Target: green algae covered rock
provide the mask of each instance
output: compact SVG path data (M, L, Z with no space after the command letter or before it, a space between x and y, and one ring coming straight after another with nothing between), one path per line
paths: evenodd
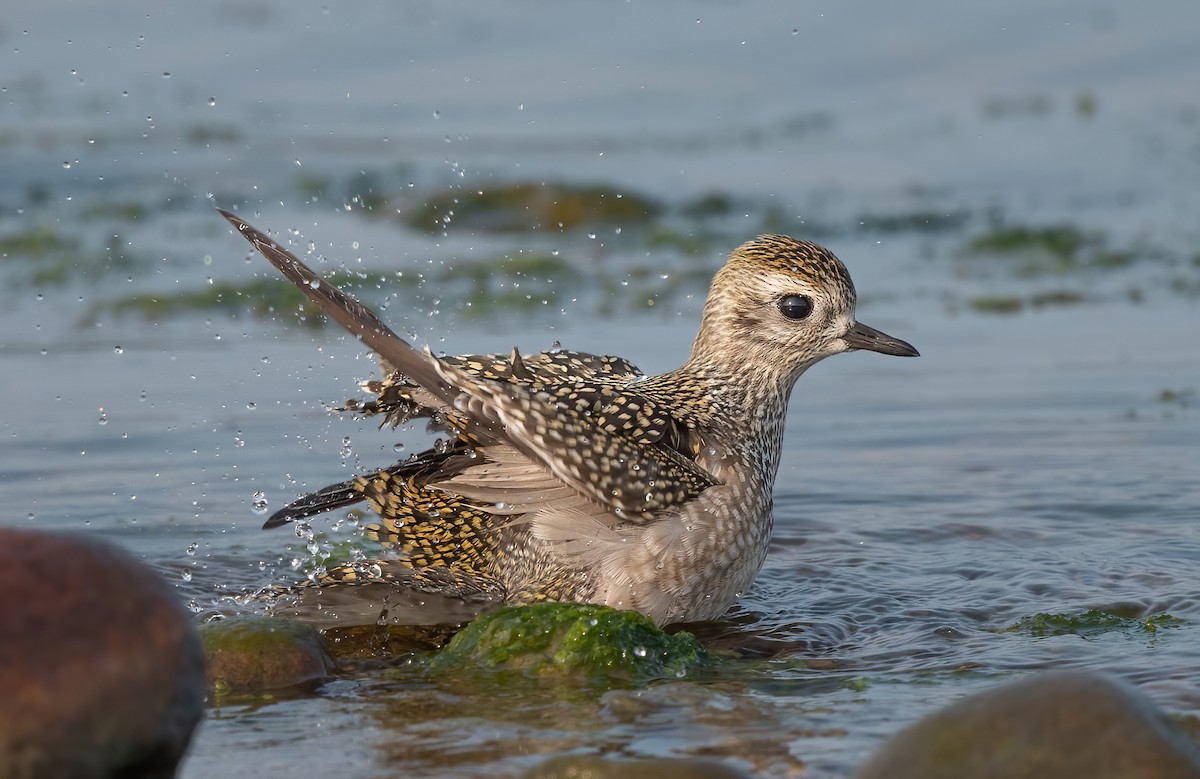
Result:
M590 604L549 603L504 608L477 618L455 636L430 664L434 672L450 672L473 668L519 674L543 680L610 682L635 682L658 678L678 678L709 664L712 658L695 637L685 632L667 634L641 613Z

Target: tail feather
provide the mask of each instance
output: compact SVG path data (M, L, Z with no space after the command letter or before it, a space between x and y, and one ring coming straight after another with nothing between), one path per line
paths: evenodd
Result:
M453 406L460 393L443 379L434 363L435 359L427 352L419 351L394 332L369 309L353 297L325 281L302 261L267 235L229 211L217 209L272 265L318 306L324 314L340 324L378 354L385 362L423 388L449 407ZM480 420L475 422L476 427L498 430L498 426Z
M352 505L363 501L366 497L355 486L356 478L329 486L294 501L270 516L263 525L263 529L271 529L345 506Z

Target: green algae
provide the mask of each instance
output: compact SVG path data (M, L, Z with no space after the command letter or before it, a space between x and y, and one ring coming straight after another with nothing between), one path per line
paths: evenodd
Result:
M477 231L497 233L535 231L561 231L606 224L633 225L649 223L663 211L662 206L647 196L604 185L580 185L557 182L521 182L471 191L455 186L430 195L422 206L407 211L404 217L406 224L413 229L429 233L456 231Z
M1010 314L1019 312L1024 308L1025 302L1018 296L999 296L990 295L973 297L969 302L970 307L977 312L999 314Z
M223 313L234 316L247 312L258 318L268 318L281 315L292 315L298 323L310 327L320 327L325 323L313 304L294 286L274 278L264 278L245 282L216 282L203 288L173 292L155 292L134 294L96 304L84 315L83 321L91 321L104 314L120 316L135 315L152 322L162 322L173 316L186 313Z
M685 202L680 210L684 217L694 220L699 221L711 218L728 216L733 213L735 205L733 197L729 193L718 191L711 191Z
M473 620L429 664L434 673L456 674L469 668L544 681L608 683L636 683L654 679L683 677L709 666L713 659L696 638L685 631L668 635L643 614L590 604L548 603L507 607Z
M1014 295L982 295L971 298L967 305L976 312L991 314L1013 314L1021 312L1027 308L1039 309L1058 306L1073 305L1086 302L1086 296L1075 290L1048 290L1025 297Z
M1070 614L1048 613L1039 613L1021 618L1005 629L1005 632L1020 632L1036 637L1074 635L1090 638L1114 631L1152 636L1165 629L1177 627L1183 623L1181 619L1165 613L1146 616L1132 615L1121 609L1104 610L1092 608L1082 612Z
M906 213L878 214L864 214L857 219L857 228L860 232L893 234L902 233L935 233L961 230L970 219L970 212L963 210L958 210L949 212L926 210L919 210Z
M43 225L0 236L0 257L10 268L10 280L16 287L45 286L59 286L80 280L95 281L106 273L127 272L150 263L148 256L133 252L120 234L110 234L102 248L89 248L78 238Z
M1061 272L1077 268L1081 263L1081 256L1085 249L1094 248L1101 244L1103 236L1094 232L1086 232L1071 224L1057 224L1047 226L999 225L971 239L965 247L966 254L1022 258L1025 262L1021 269L1028 273L1051 272Z
M58 231L42 224L16 232L0 236L0 257L7 259L26 259L39 260L52 255L79 252L80 242L75 238L68 238Z

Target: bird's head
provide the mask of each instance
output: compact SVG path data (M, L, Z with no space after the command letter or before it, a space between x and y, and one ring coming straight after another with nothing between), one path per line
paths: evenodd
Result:
M763 235L736 248L715 277L704 310L701 328L693 349L692 361L699 359L766 369L779 374L789 387L805 369L821 359L842 352L863 349L896 356L918 356L917 350L907 343L855 321L856 290L845 267L837 257L819 245L780 235Z

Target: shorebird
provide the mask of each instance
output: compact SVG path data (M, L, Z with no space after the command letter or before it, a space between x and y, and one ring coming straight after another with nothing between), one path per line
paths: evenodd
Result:
M390 581L419 590L517 604L550 600L598 603L642 612L660 624L717 619L752 584L766 556L772 525L772 490L778 469L788 400L798 376L818 361L841 352L868 350L896 356L918 356L912 345L855 321L855 289L843 263L822 246L781 235L763 235L736 248L714 278L690 356L679 369L647 376L625 359L557 349L535 354L438 357L409 345L359 302L321 278L287 249L234 214L220 213L319 308L378 354L384 378L362 384L374 399L347 404L349 409L396 426L421 417L446 436L430 449L386 468L347 480L302 497L268 518L267 529L366 500L380 518L365 534L395 550L395 556L330 569L321 582Z

